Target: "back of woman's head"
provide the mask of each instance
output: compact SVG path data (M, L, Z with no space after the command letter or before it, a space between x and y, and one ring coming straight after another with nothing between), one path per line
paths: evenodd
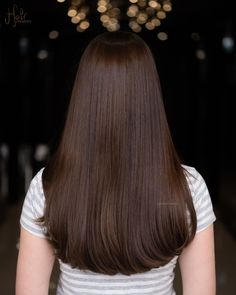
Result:
M81 111L82 106L86 108L85 115L90 113L94 118L96 114L90 112L96 110L92 107L96 106L98 112L101 112L103 123L107 123L109 129L112 123L117 124L124 124L127 128L132 126L128 124L127 119L137 121L139 115L150 117L152 111L155 103L158 117L162 122L162 124L166 124L163 106L161 99L159 80L153 56L148 46L138 35L128 32L104 33L93 39L87 47L81 59L75 83L70 107L73 109L75 114ZM77 124L76 119L69 123L70 128L72 123ZM159 124L154 128L160 128ZM125 130L121 130L122 134Z
M88 45L81 59L75 81L64 129L59 146L43 172L43 184L46 201L45 215L41 219L47 227L51 242L57 251L57 256L63 261L81 269L89 269L96 272L111 274L119 273L128 274L146 271L164 264L180 252L193 238L196 227L196 217L185 175L172 142L163 105L158 75L152 52L144 41L134 33L122 32L106 33L96 36ZM190 227L187 210L190 212Z

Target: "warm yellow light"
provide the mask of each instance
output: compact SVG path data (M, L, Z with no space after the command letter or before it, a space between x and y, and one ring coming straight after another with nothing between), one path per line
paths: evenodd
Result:
M129 6L129 10L134 10L132 11L138 12L139 11L139 7L135 4L133 4Z
M156 1L152 0L148 2L148 5L153 8L157 8L158 7L158 3Z
M49 37L50 39L54 39L58 38L59 34L59 32L55 30L54 30L49 33Z
M79 32L84 32L85 30L84 29L79 26L81 25L77 25L76 30Z
M79 16L80 15L77 15L71 18L71 22L75 24L79 23L81 19Z
M118 23L112 23L114 24L110 24L107 26L107 30L111 32L113 32L119 30L120 26Z
M135 19L135 23L129 23L129 25L135 32L139 32L143 29L141 25L145 25L148 30L152 30L161 25L161 21L166 18L168 12L172 10L172 5L171 0L129 0L130 4L128 8L126 13L131 19ZM108 30L113 31L120 29L119 19L121 11L119 7L113 7L112 3L115 6L112 0L98 0L93 4L97 3L97 10L101 15L100 19L102 23ZM88 12L90 8L85 0L71 0L71 5L69 8L67 13L70 18L71 16L71 22L79 25L75 28L79 31L84 31L91 25L87 19ZM65 0L56 0L59 2L65 2ZM168 38L167 34L163 32L160 32L166 34L167 38Z
M141 31L142 29L142 27L140 26L136 26L138 27L133 27L132 30L137 33Z
M143 24L147 21L148 17L146 13L141 12L138 14L137 21L139 24Z
M108 21L102 23L103 28L104 27L107 28L109 26L110 22L106 22Z
M155 25L150 21L146 23L145 26L148 30L152 30L155 29Z
M165 19L166 17L166 13L163 11L158 11L157 14L156 14L159 19Z
M109 18L103 18L104 22L103 20L103 26L107 28L108 31L113 32L119 30L120 26L120 25L117 18L111 18L107 17Z
M109 10L109 15L112 17L116 17L118 14L119 16L120 10L119 8L111 8L113 9Z
M80 23L79 27L80 25L80 29L81 28L85 30L90 26L90 24L88 20L84 20Z
M61 3L65 2L65 0L57 0L57 2Z
M156 27L161 25L161 21L159 19L155 18L154 17L151 21L154 26L156 26Z
M167 12L170 12L172 9L172 7L170 3L167 3L163 5L163 10Z
M115 29L116 31L120 29L120 24L118 23L116 24L115 25Z
M129 26L133 31L137 32L140 32L142 29L140 25L134 20L132 20L129 22Z
M107 1L103 0L99 0L101 1L98 1L97 5L100 6L106 6L107 5Z
M131 17L135 17L136 14L132 11L128 10L126 14L127 14L127 16Z
M110 18L110 23L113 24L117 24L118 22L119 21L115 18Z
M106 27L109 23L109 21L107 20L103 21L102 22L102 26Z
M105 13L103 12L107 11L107 7L105 6L98 6L97 11L101 13Z
M101 16L100 19L102 22L105 22L109 20L110 19L108 15L105 14Z
M139 25L135 20L131 20L129 23L129 27L131 28L139 26Z
M80 12L76 15L82 20L84 20L86 18L86 14L84 12Z
M127 14L129 17L135 17L137 14L139 10L138 6L133 4L134 5L130 5L128 9Z
M164 32L159 32L157 35L157 37L160 39L158 40L165 41L168 39L168 35Z
M73 17L76 16L77 12L77 9L74 7L70 7L67 14L68 14L69 17Z

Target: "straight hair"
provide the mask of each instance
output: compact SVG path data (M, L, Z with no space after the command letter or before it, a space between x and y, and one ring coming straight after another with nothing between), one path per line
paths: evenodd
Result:
M58 258L72 267L110 275L121 273L127 275L144 272L164 265L181 252L192 240L196 231L196 215L186 177L188 171L182 166L172 141L163 103L160 83L153 53L143 39L134 33L118 31L102 33L90 41L81 58L76 76L63 130L58 146L43 170L42 178L46 204L44 215L36 221L47 227L47 234Z

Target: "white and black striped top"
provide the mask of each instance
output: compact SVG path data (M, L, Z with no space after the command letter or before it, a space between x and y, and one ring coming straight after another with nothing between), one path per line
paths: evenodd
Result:
M130 294L135 295L174 295L176 294L173 288L174 272L178 256L175 256L169 263L162 267L154 268L149 271L139 274L135 274L128 276L121 274L117 274L112 276L108 275L100 274L90 271L83 271L79 269L72 269L69 264L62 263L59 258L60 270L60 275L57 290L57 295L70 295L74 294L83 295L103 295L107 294L112 295L126 295ZM37 237L45 238L45 228L35 224L34 219L43 215L45 198L43 190L41 178L44 167L34 176L31 182L23 204L20 220L21 226ZM211 199L205 181L195 168L183 165L193 176L187 178L190 187L197 216L197 232L201 231L213 223L216 219L213 209Z

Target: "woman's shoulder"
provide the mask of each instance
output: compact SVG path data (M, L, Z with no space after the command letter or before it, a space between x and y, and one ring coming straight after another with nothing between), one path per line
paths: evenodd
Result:
M45 207L45 198L42 181L42 174L45 167L44 167L39 170L36 173L31 180L30 184L29 185L28 190L25 197L26 201L25 199L26 203L28 200L31 205L31 207L37 216L42 215Z
M32 182L36 184L37 182L41 180L42 174L45 168L46 167L43 167L39 169L35 174L32 179Z
M34 190L35 190L36 193L40 193L38 194L42 197L44 197L42 181L42 177L43 171L45 168L46 167L42 167L42 168L38 170L31 180L29 187L29 189Z
M206 183L202 175L198 172L196 168L190 166L184 165L182 165L189 187L192 197L197 217L197 232L202 230L212 223L216 220L216 217L214 213L210 194Z
M44 169L44 167L43 167L35 174L33 178L32 178L25 196L23 204L20 218L20 222L23 227L33 234L37 236L45 238L45 234L46 230L42 225L37 224L36 219L37 219L43 216L45 207L45 198L43 190L42 179L42 173Z
M182 164L183 165L181 165L184 171L185 176L187 180L188 184L192 194L194 195L196 194L196 190L200 185L205 184L205 180L204 179L198 170L194 167Z
M181 164L181 165L185 172L187 172L187 174L193 176L191 177L195 177L199 175L199 173L196 169L195 167L184 164Z

